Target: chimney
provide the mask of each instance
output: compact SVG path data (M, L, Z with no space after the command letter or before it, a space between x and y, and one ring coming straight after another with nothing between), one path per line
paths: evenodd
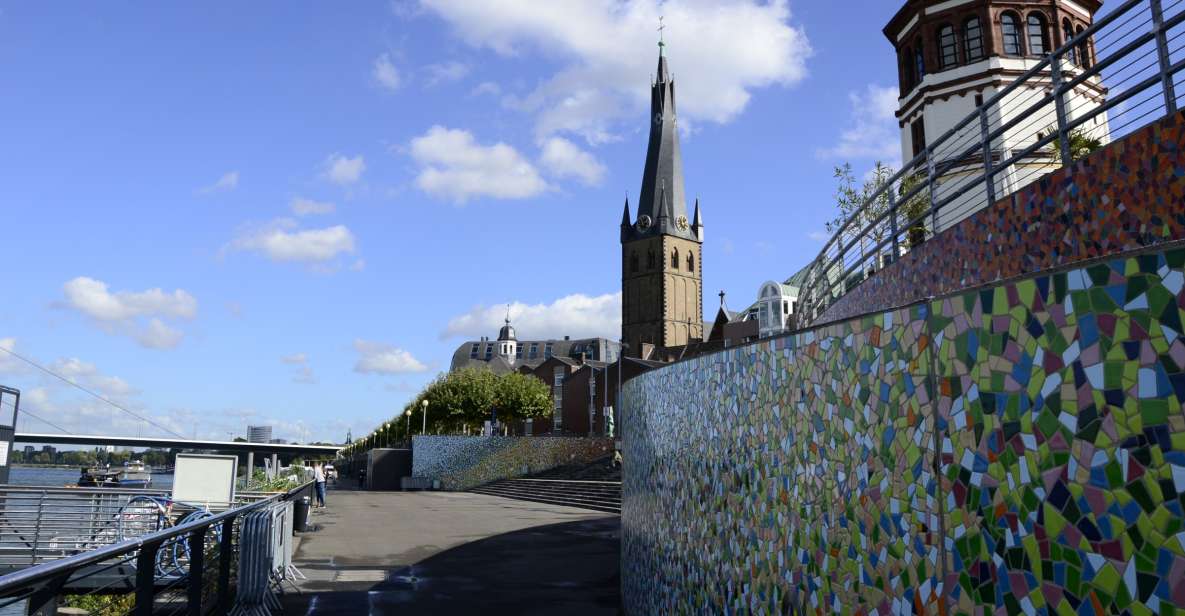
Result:
M564 337L564 341L570 341L570 336L566 335Z

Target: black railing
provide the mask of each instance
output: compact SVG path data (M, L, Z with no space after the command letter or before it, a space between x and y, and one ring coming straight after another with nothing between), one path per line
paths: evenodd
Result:
M187 517L174 526L34 566L0 577L0 609L24 601L26 613L33 613L64 595L66 603L77 603L104 613L128 613L140 616L163 613L187 614L224 613L230 610L233 601L231 573L240 548L238 526L246 515L307 495L313 483L309 482L285 493L276 494L217 513Z
M1153 120L1177 112L1184 86L1177 81L1185 65L1185 0L1128 0L1043 58L1001 59L1027 68L1021 76L990 97L938 139L929 144L891 178L879 180L862 205L844 219L809 268L800 299L800 326L816 324L829 306L881 269L942 231L1036 179ZM908 112L916 103L907 98ZM942 72L926 77L940 80Z

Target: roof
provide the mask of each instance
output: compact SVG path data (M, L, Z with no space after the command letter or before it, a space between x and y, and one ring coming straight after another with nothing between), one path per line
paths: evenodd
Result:
M488 367L497 371L503 368L493 366L496 359L506 364L505 371L513 371L522 366L536 367L548 359L546 355L547 345L551 345L552 350L551 355L575 360L579 359L581 351L585 353L587 358L605 358L602 349L610 350L615 353L619 342L605 338L591 338L587 339L557 340L517 340L518 348L523 350L522 357L511 364L500 357L496 351L500 341L488 340L476 340L466 341L459 345L452 357L450 371L470 367ZM472 348L476 344L479 350L477 358L471 358ZM537 354L533 359L529 356L532 345L536 346ZM485 360L487 347L491 349L490 360Z

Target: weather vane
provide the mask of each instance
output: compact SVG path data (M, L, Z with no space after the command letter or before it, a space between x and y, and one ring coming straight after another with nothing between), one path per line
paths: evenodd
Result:
M660 24L657 30L658 30L660 36L660 40L658 43L660 50L660 55L662 55L663 49L665 47L664 36L665 25L663 22L665 16L659 16L659 22Z

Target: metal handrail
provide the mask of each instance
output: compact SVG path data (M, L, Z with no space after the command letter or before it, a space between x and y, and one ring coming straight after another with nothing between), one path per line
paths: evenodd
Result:
M937 232L939 211L983 186L989 203L995 201L997 176L1053 144L1057 146L1051 156L1059 157L1063 166L1070 164L1070 133L1161 82L1164 93L1164 107L1167 114L1177 111L1173 76L1185 69L1185 61L1172 62L1166 32L1185 21L1185 10L1165 18L1161 0L1128 0L1041 59L930 144L873 192L862 205L843 220L809 266L799 303L802 325L810 325L827 307L852 289L853 277L867 267L869 260L890 257L880 252L892 244L891 261L902 256L901 241L928 219L933 220L932 231ZM1072 120L1068 119L1064 96L1092 79L1101 84L1102 72L1152 41L1156 43L1157 71L1117 95L1090 107ZM1119 49L1089 63L1074 64L1074 75L1063 67L1066 56L1091 43L1094 36L1141 6L1151 13L1151 27L1134 34ZM1000 152L998 162L991 146L1028 120L1029 124L1052 104L1056 109L1056 129L1048 135L1037 134L1037 142L1018 150ZM990 110L999 110L1020 88L1039 80L1052 82L1050 91L1030 104L1025 100L1016 116L993 127L990 121ZM901 207L928 192L929 206L900 225ZM979 122L979 140L962 147L966 129ZM912 178L919 178L918 185L898 196L896 188ZM961 178L951 186L938 182L952 172ZM954 149L954 154L939 162L935 160L944 149ZM954 191L939 198L935 190L944 186ZM962 170L982 164L971 176ZM854 253L860 254L849 268L847 259ZM982 154L983 163L967 162ZM864 281L862 277L855 278L855 286ZM877 213L873 208L885 207L885 211Z

